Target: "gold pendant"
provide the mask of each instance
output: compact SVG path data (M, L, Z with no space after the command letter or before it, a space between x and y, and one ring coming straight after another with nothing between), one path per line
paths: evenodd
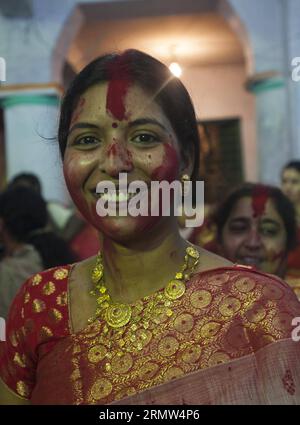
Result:
M96 317L102 316L106 321L107 325L113 328L121 328L128 324L132 315L132 309L130 305L119 303L112 304L110 297L105 286L104 269L101 253L99 252L94 269L92 271L92 281L94 284L94 288L91 292L92 296L97 296L97 306ZM190 246L186 248L186 253L184 257L184 263L180 270L175 274L175 278L168 283L164 290L164 296L167 300L164 303L166 309L165 313L169 318L173 313L170 307L172 301L182 297L186 290L185 282L189 279L199 261L200 256L197 250L194 247ZM161 302L163 298L163 294L159 294L155 303L153 300L149 303L150 311L155 304L156 308ZM149 326L148 320L147 319L143 325L146 330ZM189 268L189 257L193 259L193 265ZM96 318L92 318L88 320L90 324ZM191 273L186 272L190 269ZM143 309L142 307L139 312Z
M102 279L103 275L103 266L101 265L95 265L97 266L93 269L91 277L94 284L96 284Z
M189 256L195 259L199 259L200 255L199 253L194 247L190 246L188 247L187 247L186 251Z
M174 279L169 282L165 288L164 292L166 297L170 300L174 300L180 298L185 292L186 287L184 282L180 280L176 280Z
M106 321L111 327L116 328L122 327L126 325L130 320L131 319L132 311L130 306L126 304L120 304L119 303L115 304L109 305L105 312L105 319Z

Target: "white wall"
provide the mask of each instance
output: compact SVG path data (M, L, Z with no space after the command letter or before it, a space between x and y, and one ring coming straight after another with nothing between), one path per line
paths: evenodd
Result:
M289 159L300 159L300 122L299 118L300 110L300 81L293 81L291 77L294 68L291 64L293 58L300 57L300 34L299 30L300 12L300 4L299 0L290 0L286 2L286 14L288 17L288 31L287 38L288 44L286 65L288 74L289 102L290 100L289 110L289 114L291 122L291 133L293 143L292 152L293 156Z
M217 66L208 66L183 70L182 81L186 86L193 100L197 115L200 120L222 119L229 118L240 118L241 122L241 132L244 174L247 181L257 181L257 155L255 117L255 97L246 91L244 87L246 79L245 67L242 65L222 65Z

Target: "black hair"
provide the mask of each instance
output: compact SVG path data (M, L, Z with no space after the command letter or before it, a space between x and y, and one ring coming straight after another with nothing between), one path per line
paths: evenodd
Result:
M27 173L23 172L25 173L20 173L14 176L9 183L8 187L10 188L18 186L26 187L30 188L35 191L39 194L43 193L42 192L41 184L39 179L35 174L29 173Z
M109 81L111 77L110 69L113 64L117 64L118 70L118 76L122 79L123 72L130 76L130 79L151 95L160 106L171 124L176 134L180 144L183 157L192 156L194 159L194 168L190 179L196 181L198 177L199 159L199 137L197 123L194 108L190 97L186 89L180 80L172 75L168 68L158 60L147 54L137 50L131 49L119 54L120 53L107 54L96 59L87 65L75 78L64 96L61 107L58 137L61 155L64 156L71 118L73 112L81 95L90 87L98 83Z
M222 232L231 212L238 200L244 197L251 197L258 188L263 188L267 191L269 199L271 198L278 213L282 218L286 230L287 238L286 247L287 251L294 249L297 243L297 231L296 216L294 207L290 200L286 197L280 189L274 186L251 183L245 183L231 191L218 207L213 217L217 227L217 235L220 242L222 241Z
M52 231L44 229L40 232L34 233L30 235L26 238L26 242L34 246L35 248L40 254L42 258L43 264L46 269L58 266L66 265L71 264L77 261L78 259L68 245L66 241L57 235Z
M293 169L300 173L300 160L294 160L292 161L291 161L284 166L282 172L283 172L288 169Z
M48 216L46 203L38 193L27 187L17 186L15 187L10 187L0 194L0 215L8 232L16 241L30 244L34 246L39 253L42 259L44 268L48 268L73 263L77 259L64 240L52 232L47 230L46 226L48 221Z

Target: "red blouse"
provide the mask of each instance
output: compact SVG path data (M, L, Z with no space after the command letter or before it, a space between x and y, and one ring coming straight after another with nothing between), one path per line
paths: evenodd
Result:
M99 319L77 333L73 333L69 324L68 297L68 277L72 266L66 266L52 269L33 276L21 288L12 305L6 331L7 337L6 343L0 344L0 375L5 384L15 393L24 398L31 399L32 404L106 404L180 376L246 356L273 342L291 337L291 323L293 318L300 315L300 305L291 289L279 279L239 266L210 270L195 274L188 283L184 295L170 306L166 303L162 305L154 320L137 326L136 333L127 340L125 329L123 336L113 330L105 331L106 324ZM140 311L149 307L155 293L132 305Z
M26 281L15 298L11 307L6 329L6 343L0 345L0 376L9 388L20 396L28 399L35 384L35 372L37 364L55 345L60 339L70 334L67 295L68 276L71 266L57 268L53 268L35 275Z

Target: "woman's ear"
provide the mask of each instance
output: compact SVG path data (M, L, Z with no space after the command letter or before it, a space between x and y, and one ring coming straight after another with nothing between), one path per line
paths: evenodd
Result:
M182 150L181 155L181 161L180 174L181 176L185 174L186 175L191 176L194 168L194 152L189 152Z

